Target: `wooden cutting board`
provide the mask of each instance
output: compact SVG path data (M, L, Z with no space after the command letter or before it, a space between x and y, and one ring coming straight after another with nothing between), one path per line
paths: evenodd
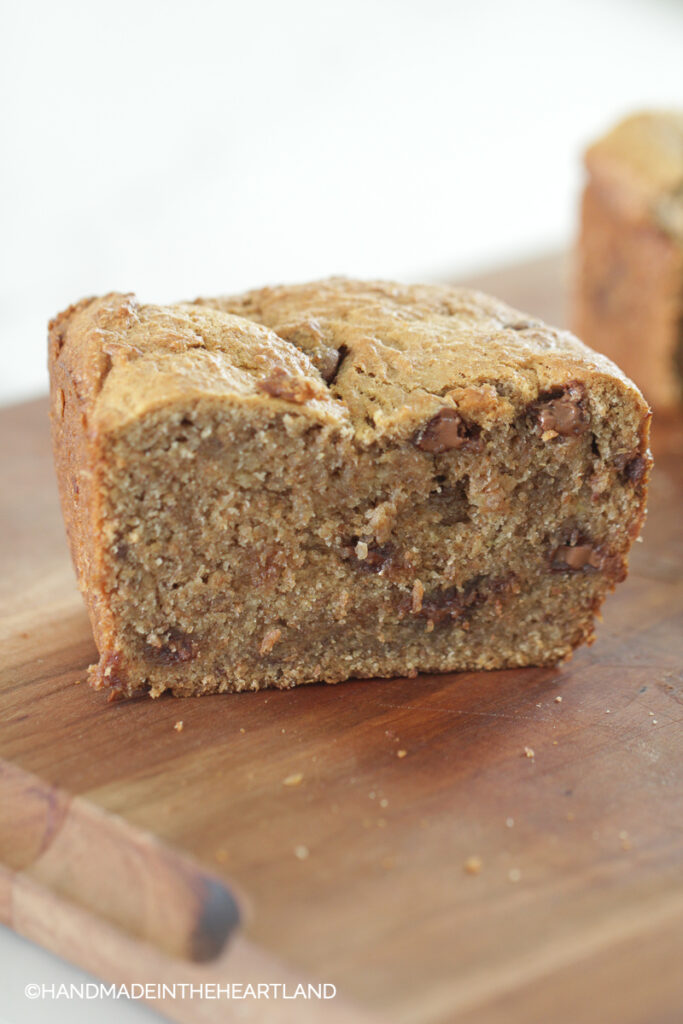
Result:
M153 1005L173 1020L447 1022L673 1022L683 1011L681 960L683 935L681 739L683 660L683 425L656 424L650 515L628 579L608 601L597 641L560 668L425 677L208 698L111 703L82 683L96 652L67 555L51 466L44 400L0 411L2 486L0 493L0 920L109 981L316 982L336 985L337 998L326 1001L167 1001ZM476 283L552 320L562 321L563 261L551 258L478 279Z

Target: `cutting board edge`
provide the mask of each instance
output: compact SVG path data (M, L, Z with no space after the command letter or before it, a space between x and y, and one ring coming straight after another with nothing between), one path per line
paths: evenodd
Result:
M5 876L5 894L0 903L0 921L14 928L12 889L26 879L64 903L71 903L132 937L144 941L171 956L201 963L216 959L242 925L245 898L236 887L154 836L82 797L73 796L12 763L0 758L0 800L5 812L0 823L0 866Z

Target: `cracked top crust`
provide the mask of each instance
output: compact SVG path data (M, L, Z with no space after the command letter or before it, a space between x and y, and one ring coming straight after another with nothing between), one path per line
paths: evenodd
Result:
M614 203L632 217L653 217L660 228L683 243L683 112L646 112L635 114L623 120L587 150L585 160L589 172L598 178L609 182Z
M139 304L133 296L117 294L82 301L58 316L50 325L50 364L76 392L89 428L112 430L173 401L231 397L245 405L300 414L354 435L360 444L411 438L434 417L440 415L438 439L417 435L420 443L438 444L446 429L457 438L454 412L476 430L508 422L544 394L579 381L629 392L644 416L648 408L635 386L607 359L591 351L569 333L553 329L479 292L443 286L416 286L335 278L305 285L266 288L236 296L161 307Z

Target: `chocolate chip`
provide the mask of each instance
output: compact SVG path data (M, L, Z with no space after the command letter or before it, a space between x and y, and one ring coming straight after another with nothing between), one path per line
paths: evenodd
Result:
M312 355L312 360L318 369L328 386L334 383L339 373L341 366L349 351L346 345L342 345L339 349L329 348L323 350L318 354Z
M387 543L383 545L367 544L367 552L363 558L358 557L357 549L359 538L355 537L342 548L342 557L346 560L352 560L354 568L362 573L382 575L387 570L393 566L396 554L393 544Z
M198 451L203 456L210 460L220 458L224 452L225 448L223 441L214 432L207 437L201 440Z
M452 621L463 616L466 610L479 601L478 596L475 590L467 591L461 591L456 587L443 588L445 589L431 591L423 596L419 615L439 625L448 620Z
M517 577L512 573L499 577L476 576L466 582L462 590L455 586L431 591L422 595L419 611L416 612L411 603L406 604L404 611L412 611L413 614L432 621L436 626L464 618L492 598L500 601L509 593L517 591Z
M282 324L277 327L278 335L307 354L311 361L328 385L332 383L338 372L342 362L348 352L347 347L343 345L338 348L334 345L334 333L327 321L314 318Z
M447 450L462 448L472 437L476 436L476 430L467 426L460 415L453 409L447 408L440 411L413 435L413 444L421 450L434 454L440 454Z
M368 573L381 574L392 565L394 554L394 546L388 543L383 545L368 546L367 556L363 559L358 561L358 567L360 571Z
M304 378L290 376L282 367L276 367L268 378L257 383L257 389L273 397L296 404L303 404L315 396L315 389L310 382Z
M332 383L336 376L341 362L340 352L333 348L327 348L315 354L311 355L311 360L316 367L327 384Z
M114 548L114 554L116 558L123 561L127 558L129 551L129 545L125 542L121 541Z
M556 388L549 392L540 395L538 401L534 403L534 413L541 432L552 431L561 436L578 436L589 430L590 418L584 404L585 398L585 388L581 383L573 382L562 388Z
M617 456L614 460L614 464L624 482L631 482L637 485L642 481L645 475L647 467L646 459L642 455L638 454L636 455L625 455Z
M631 481L636 484L640 483L643 479L645 475L647 466L646 461L642 456L636 456L627 463L624 469L625 476Z
M473 509L468 496L468 477L466 476L452 485L440 484L438 492L430 495L429 506L439 523L444 526L453 526L458 523L467 522L471 517Z
M150 661L163 665L168 665L190 661L194 658L196 653L195 644L191 636L176 628L170 628L166 634L168 638L167 642L160 647L156 647L148 643L146 645L146 655Z
M609 552L603 544L594 542L575 525L568 526L562 531L561 542L552 551L549 557L549 567L551 572L577 573L592 573L599 572L615 582L621 582L626 575L625 559L618 553Z

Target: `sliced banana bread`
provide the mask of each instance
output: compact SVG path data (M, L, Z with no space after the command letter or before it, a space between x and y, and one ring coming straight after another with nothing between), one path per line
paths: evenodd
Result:
M648 465L649 406L615 366L574 339L479 293L453 288L333 279L300 286L264 289L241 296L158 308L119 294L81 301L50 324L51 413L57 473L72 554L101 655L92 682L131 694L141 689L185 695L366 677L553 664L593 636L594 617L606 593L625 576L627 554L643 523Z

